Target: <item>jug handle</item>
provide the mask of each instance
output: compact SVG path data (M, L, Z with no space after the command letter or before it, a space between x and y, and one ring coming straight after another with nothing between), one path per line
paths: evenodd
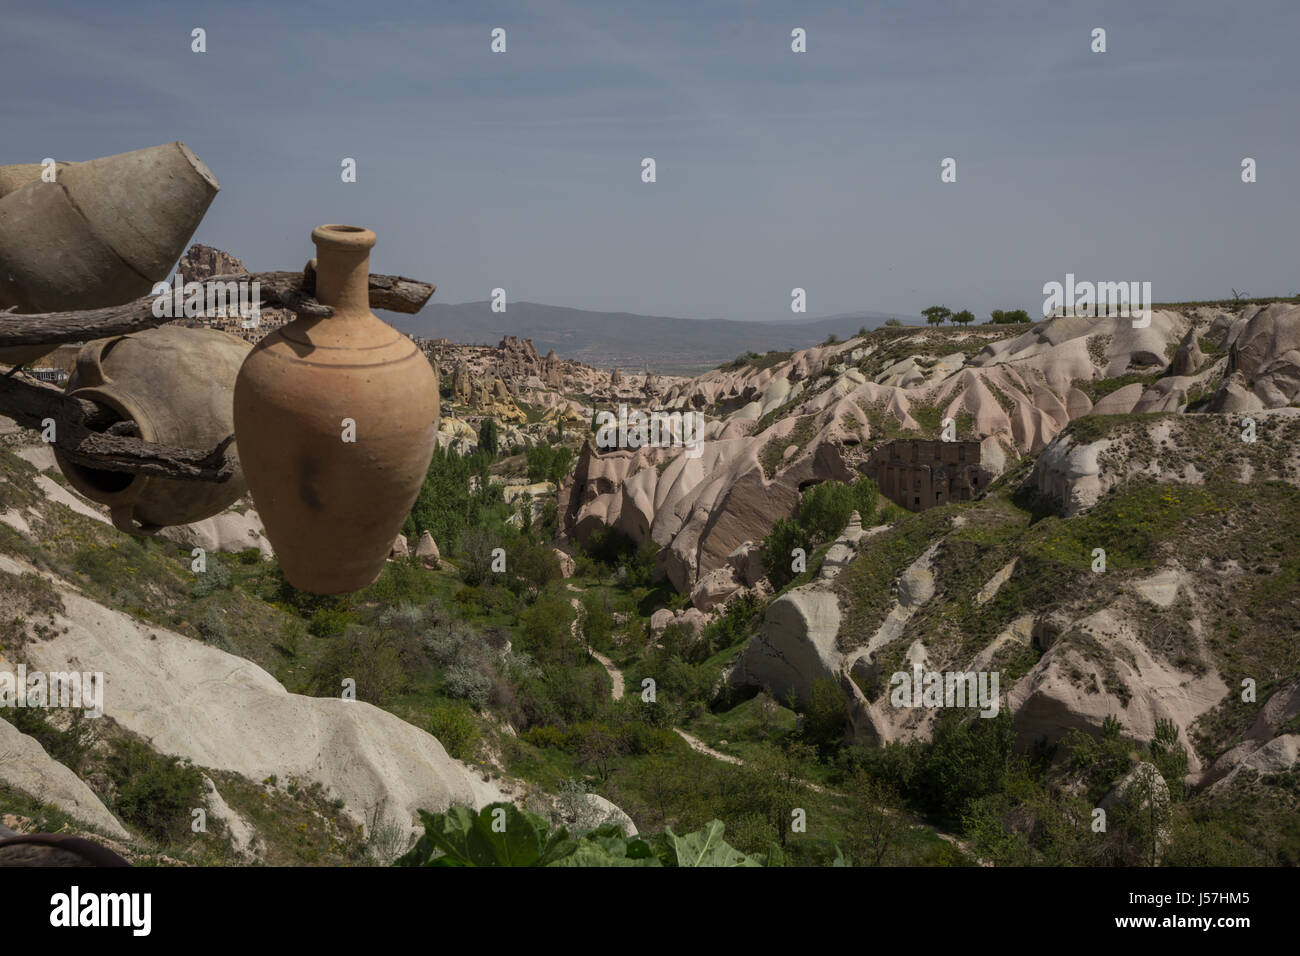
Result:
M89 343L81 349L76 358L76 374L79 382L79 386L92 387L100 386L110 382L108 378L104 373L101 360L105 348L116 341L116 337L96 340Z

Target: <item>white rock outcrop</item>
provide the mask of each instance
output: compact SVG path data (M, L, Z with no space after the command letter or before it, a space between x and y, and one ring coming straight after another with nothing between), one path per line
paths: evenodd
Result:
M258 665L166 629L150 626L94 602L60 581L65 610L53 612L55 637L26 645L28 668L46 671L92 670L105 673L104 714L147 740L160 752L186 758L199 766L235 772L258 782L272 775L317 782L344 801L348 814L365 824L377 811L382 822L410 827L419 809L442 810L454 802L479 807L502 797L497 787L449 756L435 737L366 702L293 695ZM0 555L0 568L17 574L33 572L31 566Z

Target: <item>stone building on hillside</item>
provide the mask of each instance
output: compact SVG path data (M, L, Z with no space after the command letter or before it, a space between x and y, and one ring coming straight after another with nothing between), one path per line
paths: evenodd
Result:
M989 478L981 471L981 444L977 441L951 441L916 439L899 439L884 443L874 449L861 470L878 485L882 494L899 505L913 511L919 511L953 502L973 500L986 486Z

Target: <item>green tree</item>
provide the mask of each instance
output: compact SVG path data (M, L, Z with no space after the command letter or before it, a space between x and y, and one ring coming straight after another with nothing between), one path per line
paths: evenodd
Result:
M797 547L807 551L809 546L808 535L795 518L784 518L777 521L768 536L764 538L762 549L763 562L769 579L775 589L779 590L796 577L791 567L793 559L792 553Z
M425 529L430 531L443 554L454 554L458 549L461 535L466 526L470 502L469 481L471 470L469 462L455 451L435 445L428 471L402 530L413 543Z
M848 779L847 793L852 810L846 823L846 840L850 860L857 866L882 866L889 852L902 842L909 828L903 814L897 793L886 784L871 777L859 768Z
M527 450L526 454L528 479L533 482L550 481L558 485L568 472L573 460L573 452L564 446L539 445Z
M1149 743L1148 748L1151 761L1163 777L1169 788L1171 796L1176 800L1182 797L1184 789L1184 782L1188 769L1188 759L1186 750L1178 743L1179 733L1177 726L1172 720L1161 718L1156 721L1154 739Z
M485 417L480 426L478 448L495 459L498 451L498 427L494 418Z
M850 487L852 494L854 510L858 511L860 519L864 527L870 526L877 512L880 491L877 484L870 478L863 476L854 480Z
M951 318L953 323L964 325L974 322L975 316L970 310L964 309L953 314Z
M933 325L939 325L947 321L952 314L950 310L944 306L933 306L922 310L922 314L926 317L927 323Z
M572 633L574 612L569 602L559 595L548 595L540 598L520 615L521 633L526 650L538 661L543 663L562 662L571 662L577 645Z
M816 542L833 540L845 527L855 506L855 495L848 485L832 480L819 483L805 492L801 501L798 516L799 523Z

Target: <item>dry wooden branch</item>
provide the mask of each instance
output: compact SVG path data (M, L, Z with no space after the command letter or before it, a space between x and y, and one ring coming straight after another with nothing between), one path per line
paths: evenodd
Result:
M67 459L84 467L190 481L223 482L232 478L236 468L235 457L228 451L233 435L206 451L174 448L142 440L129 423L120 422L114 413L90 401L71 398L56 388L10 376L0 378L0 411L25 427L43 430L47 419L55 421L55 445ZM0 347L69 343L121 335L161 326L182 316L154 316L155 296L150 295L119 306L70 312L19 315L0 310ZM212 276L204 282L258 282L259 306L288 309L302 315L330 317L334 309L315 300L315 272L311 262L302 273L274 272ZM403 277L372 274L369 278L370 307L409 314L418 312L436 289L434 285Z
M156 296L150 295L119 306L70 312L31 314L0 313L0 347L68 343L108 337L157 327L181 317L155 317L153 307ZM204 282L259 282L260 306L286 308L301 314L323 317L333 315L333 309L314 300L315 272L308 269L301 273L271 272L214 276ZM371 274L370 279L370 307L409 314L418 312L436 289L434 285L403 277Z
M54 443L62 454L76 464L100 470L146 475L182 480L220 483L229 480L235 472L236 460L227 450L234 438L230 435L211 450L179 449L112 432L115 414L93 402L74 398L51 386L15 378L0 378L0 409L19 424L40 431L51 418L55 423ZM102 432L92 428L108 429Z

